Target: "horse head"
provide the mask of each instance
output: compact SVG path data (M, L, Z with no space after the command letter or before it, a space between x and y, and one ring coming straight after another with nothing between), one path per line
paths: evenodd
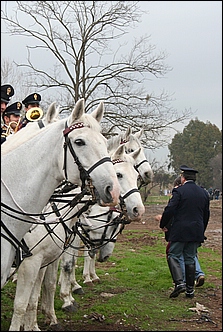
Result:
M125 153L125 146L121 144L111 156L112 161L116 172L119 183L120 189L120 203L125 205L127 213L129 220L133 221L140 220L145 211L145 208L142 202L141 196L139 191L137 187L137 182L138 174L134 167L136 160L141 152L141 147L129 154Z
M84 169L86 175L90 176L93 184L100 198L100 204L105 205L117 205L119 194L119 186L116 174L115 173L114 168L107 150L107 142L105 138L101 133L101 128L100 123L104 114L104 104L101 102L97 108L92 113L86 114L84 111L84 99L80 99L76 104L66 123L67 128L64 131L65 140L67 139L66 144L72 144L72 150L75 154L75 160L80 171L79 161L81 164L81 169ZM67 167L68 180L72 183L82 185L82 183L77 183L72 177L73 171L73 167L72 163L69 163L70 167ZM72 151L66 158L73 159L74 157ZM110 173L110 181L108 175Z
M129 125L128 127L124 133L121 133L115 136L108 139L108 150L110 154L114 152L118 145L123 144L125 145L125 149L126 153L130 153L136 150L141 147L141 151L136 160L135 161L135 167L139 174L139 178L141 183L141 185L146 185L152 181L153 173L151 166L146 158L144 151L144 150L141 144L140 139L143 134L143 129L140 130L134 134L132 133L132 129Z

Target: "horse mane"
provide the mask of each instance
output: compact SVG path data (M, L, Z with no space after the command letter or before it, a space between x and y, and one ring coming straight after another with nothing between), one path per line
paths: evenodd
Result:
M118 146L122 143L123 137L123 136L120 132L120 134L110 137L107 141L107 147L109 152L116 150Z

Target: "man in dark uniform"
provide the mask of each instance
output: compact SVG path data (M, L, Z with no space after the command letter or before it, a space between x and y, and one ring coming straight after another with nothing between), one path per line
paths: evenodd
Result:
M171 274L175 284L175 288L169 297L176 297L181 293L186 291L186 297L193 298L194 296L195 264L195 258L198 246L204 241L204 234L210 217L209 198L207 191L195 184L197 171L184 165L180 166L181 174L181 186L173 189L172 196L164 210L160 222L160 228L164 229L173 216L173 221L169 237L170 245L168 256L168 263ZM186 287L183 280L182 270L180 266L179 259L183 253L185 265Z
M7 136L17 131L21 115L20 112L22 108L22 103L18 101L5 108L7 109L2 113L2 119L4 123L1 127L1 145L4 141L5 142ZM10 124L11 122L11 126Z
M26 126L29 121L30 123L30 120L26 118L26 112L30 109L36 107L40 108L39 107L39 106L41 99L41 95L37 93L33 93L29 95L21 102L24 104L25 108L24 107L25 112L25 116L21 122L21 124L19 128L20 129Z
M14 94L14 89L10 84L6 84L1 86L1 115L4 112L10 100L10 99Z

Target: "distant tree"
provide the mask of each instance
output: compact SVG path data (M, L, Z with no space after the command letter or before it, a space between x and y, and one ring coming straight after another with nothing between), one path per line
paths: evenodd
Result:
M222 153L219 153L219 154L210 160L210 165L213 171L213 182L212 187L217 188L219 188L221 192L222 190Z
M154 188L158 187L159 189L159 193L162 194L164 189L168 189L172 190L174 179L176 178L175 174L171 173L167 171L166 162L162 164L161 164L155 160L151 161L151 166L153 170L153 178L150 184L143 188L141 192L145 203L148 197L148 196Z
M47 90L47 98L49 102L55 101L55 95L62 110L71 110L79 98L84 98L86 102L86 110L92 110L102 99L105 104L105 115L103 121L103 134L108 136L122 130L126 130L129 125L137 131L144 127L144 146L151 149L165 145L170 133L170 129L174 129L174 125L191 118L192 110L182 110L181 114L176 110L169 106L171 101L164 91L157 95L153 93L149 80L153 77L161 78L172 69L164 63L167 56L164 51L154 55L155 46L150 44L148 36L140 36L136 41L131 37L129 29L134 29L139 22L142 14L137 1L15 1L14 11L12 15L8 15L7 6L1 9L1 18L6 25L7 33L27 39L27 62L15 64L19 67L25 69L26 78L22 83L36 90L41 91ZM46 70L45 56L51 55L52 60ZM133 42L131 46L126 47L129 42Z
M170 153L168 156L170 160L169 168L171 166L178 175L179 173L179 167L184 164L190 167L197 169L199 172L197 176L197 183L207 188L213 185L213 167L211 162L222 150L222 133L217 126L212 124L209 122L205 123L196 119L195 120L191 120L189 124L185 127L182 133L179 133L174 136L171 143L168 146Z

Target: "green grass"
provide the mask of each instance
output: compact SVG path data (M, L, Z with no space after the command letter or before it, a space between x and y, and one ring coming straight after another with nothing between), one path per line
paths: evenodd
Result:
M142 232L125 230L125 234L129 241L123 242L117 242L112 256L107 263L96 263L96 271L102 282L96 285L92 288L83 285L85 293L83 296L75 295L75 300L79 305L79 309L76 313L68 314L61 310L62 302L59 297L59 286L57 289L55 300L55 310L59 321L70 320L77 323L83 321L85 315L89 315L93 312L104 315L107 323L117 324L117 322L126 326L136 326L142 331L170 331L181 330L181 324L178 319L187 319L197 317L195 313L187 309L192 306L197 302L207 305L204 301L204 293L214 289L216 286L208 281L208 274L220 279L221 281L221 269L222 263L220 250L217 252L207 248L199 247L199 259L202 267L206 275L206 281L203 287L196 289L194 300L186 299L184 293L175 299L170 299L169 295L173 286L165 255L165 249L166 243L163 237L163 233L158 231L145 235L153 237L154 245L151 246L147 245L134 245L141 236L142 238ZM13 309L13 299L15 291L15 284L10 282L2 289L1 308L1 313L2 331L8 331ZM76 272L77 281L82 285L83 257L79 257ZM44 320L44 315L39 313L37 318L40 325ZM102 297L101 292L114 294L114 297ZM202 331L202 325L199 330Z
M151 196L150 194L147 198L145 203L144 203L145 205L158 204L164 204L166 205L170 198L170 196L164 196L166 195L160 196ZM143 193L142 196L143 198Z

